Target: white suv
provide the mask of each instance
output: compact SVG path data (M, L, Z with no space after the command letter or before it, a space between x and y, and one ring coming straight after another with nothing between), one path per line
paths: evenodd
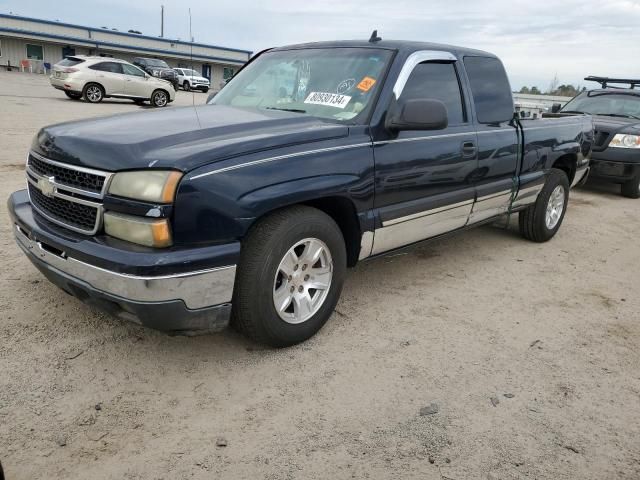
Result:
M149 101L153 107L164 107L175 99L175 91L169 82L150 76L139 68L123 60L107 57L77 56L67 57L60 62L54 65L51 71L50 82L54 88L64 91L69 98L76 100L82 98L89 103L99 103L105 98L111 97L129 99L133 100L137 105Z
M205 93L210 89L210 81L206 78L201 76L194 70L186 68L174 68L174 70L178 75L178 83L185 91L196 90L200 90Z

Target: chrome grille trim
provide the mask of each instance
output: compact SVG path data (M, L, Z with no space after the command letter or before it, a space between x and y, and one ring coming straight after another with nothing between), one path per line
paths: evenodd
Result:
M28 154L40 161L46 163L69 170L87 173L98 176L103 177L104 181L101 192L86 190L55 181L48 180L54 186L52 197L57 198L73 203L90 207L96 208L97 212L95 224L91 230L83 229L62 221L54 217L46 211L36 205L29 194L30 203L34 210L49 221L55 224L75 232L87 235L94 235L102 229L104 208L102 201L108 189L113 173L86 168L50 160L32 151ZM26 172L27 182L40 191L38 180L42 178L50 178L35 172L30 166L28 157L26 165ZM78 197L69 194L81 195L83 198Z

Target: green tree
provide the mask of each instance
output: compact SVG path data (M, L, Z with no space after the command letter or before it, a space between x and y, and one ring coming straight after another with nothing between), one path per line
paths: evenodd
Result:
M530 92L532 94L537 94L537 95L541 94L541 91L539 90L537 86L532 86Z
M520 90L519 93L524 94L529 94L530 92L529 88L527 86L523 86Z

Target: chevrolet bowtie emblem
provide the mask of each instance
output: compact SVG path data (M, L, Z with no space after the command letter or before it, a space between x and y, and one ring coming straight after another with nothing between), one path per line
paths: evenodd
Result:
M49 198L54 196L55 188L55 176L49 177L43 177L39 178L37 184L38 188L42 193L44 195Z

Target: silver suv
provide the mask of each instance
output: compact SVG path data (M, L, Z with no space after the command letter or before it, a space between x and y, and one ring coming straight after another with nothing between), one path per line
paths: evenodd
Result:
M154 107L164 107L175 99L175 91L169 82L150 76L139 68L123 60L107 57L77 56L67 57L52 67L50 79L51 84L54 88L64 91L69 98L76 100L82 98L89 103L98 103L109 97L131 99L137 104L142 104L147 101Z

